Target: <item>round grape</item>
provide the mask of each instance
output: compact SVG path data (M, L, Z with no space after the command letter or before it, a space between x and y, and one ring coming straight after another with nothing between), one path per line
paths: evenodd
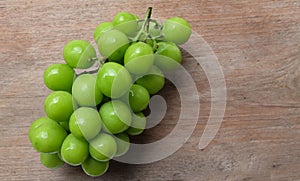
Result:
M96 52L93 46L88 42L84 40L74 40L69 42L68 42L66 46L64 47L63 54L65 62L72 68L85 69L90 67L96 62L89 59L97 57L96 56Z
M133 44L126 50L124 58L124 64L128 71L134 74L138 74L139 75L147 73L151 68L153 64L154 58L153 51L152 47L145 43L141 42L138 42Z
M104 162L100 162L96 160L91 157L90 157L84 161L81 166L84 172L88 175L93 177L97 177L103 175L108 170L109 166L109 161Z
M94 39L97 43L97 41L99 37L102 33L113 29L114 27L112 23L110 22L104 22L100 24L99 24L94 31Z
M134 84L133 84L129 92L129 104L133 112L139 112L147 108L148 104L149 104L150 96L148 91L147 90L147 89L140 85Z
M131 114L130 110L126 104L121 101L117 100L113 100L102 105L100 108L99 112L103 122L105 129L109 132L113 134L117 134L127 130L131 123Z
M126 12L120 12L114 16L113 22L114 28L124 33L129 36L130 36L137 32L138 31L138 27L136 19L137 19L136 16L130 13Z
M173 42L179 45L184 43L187 42L191 34L192 33L190 24L184 19L182 18L177 17L173 17L168 19L164 22L162 32L164 40L167 41Z
M99 104L102 101L103 97L103 96L98 87L96 84L96 76L91 74L81 74L83 75L79 75L75 80L72 89L72 94L77 103L81 106L85 106L87 107L91 106L95 106Z
M129 41L126 35L120 31L114 29L112 30L111 30L101 33L98 39L97 43L100 54L104 57L108 58L110 60L109 61L122 63L122 60L124 56L124 54L129 45Z
M109 161L110 159L114 157L117 152L117 145L115 139L110 135L105 133L101 133L98 135L93 139L89 142L89 150L91 157L93 157L95 160L103 162Z
M102 126L101 121L101 119L99 113L95 109L86 107L82 107L74 111L70 118L69 125L71 133L78 138L83 138L87 140L89 140L95 137L100 131Z
M171 42L160 42L156 45L158 45L158 48L155 54L155 59L154 64L159 68L164 71L166 71L173 70L177 68L181 62L182 58L181 52L180 50L175 43Z
M32 123L29 135L30 140L33 146L38 152L47 153L54 153L58 152L67 134L64 128L63 128L55 121L45 118L41 118Z
M69 118L73 112L73 105L72 96L70 93L63 91L57 91L53 92L46 97L44 104L44 108L46 113L49 118L59 122L67 121L70 119Z
M75 71L69 66L65 64L53 64L49 66L48 66L45 71L44 74L44 82L47 87L51 90L56 91L60 91L58 90L64 91L71 92L72 84L73 84L73 80L75 77Z
M77 166L84 162L88 156L89 154L89 144L85 140L76 138L73 134L69 134L65 139L61 147L61 151L60 151L62 159L67 163L73 166Z
M132 79L131 76L127 70L121 65L113 62L110 62L106 63L99 69L97 77L97 81L96 83L101 92L106 96L112 98L118 98L125 94L125 93L129 91L130 88L132 83Z

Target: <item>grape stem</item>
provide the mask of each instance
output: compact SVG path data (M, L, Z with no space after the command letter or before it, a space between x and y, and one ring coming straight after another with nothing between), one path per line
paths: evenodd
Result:
M133 41L136 42L140 39L141 36L144 32L145 27L147 27L147 31L149 28L149 22L151 17L152 11L152 7L148 7L144 21L142 26L136 37L133 38Z

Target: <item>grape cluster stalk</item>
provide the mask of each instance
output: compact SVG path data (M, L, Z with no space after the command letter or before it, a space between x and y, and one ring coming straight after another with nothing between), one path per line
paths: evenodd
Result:
M48 66L44 72L44 83L52 92L45 98L44 105L45 116L34 120L29 129L28 135L34 149L39 152L41 163L48 168L57 168L65 164L73 166L80 166L87 175L94 177L102 175L109 169L109 160L126 154L130 148L130 137L142 134L146 127L147 118L144 113L148 107L151 96L156 94L164 87L165 81L164 74L168 71L175 71L182 61L182 54L178 46L188 41L191 34L190 24L184 18L176 17L168 18L162 23L150 18L153 8L149 7L143 20L136 15L128 12L120 12L116 14L111 22L103 22L94 29L94 39L101 57L97 57L96 49L87 40L73 40L67 43L63 50L63 56L65 63L57 63ZM97 67L90 72L90 67ZM82 73L76 73L79 69Z

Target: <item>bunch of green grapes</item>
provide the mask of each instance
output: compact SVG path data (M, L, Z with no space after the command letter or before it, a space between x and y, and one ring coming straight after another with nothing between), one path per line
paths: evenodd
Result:
M66 44L63 51L63 56L66 64L55 64L48 66L44 73L44 83L53 92L48 95L43 103L46 116L35 120L31 125L28 135L33 146L40 154L41 163L48 168L56 168L66 163L73 166L81 166L86 175L99 176L105 173L109 166L109 160L126 154L130 146L130 136L140 135L146 127L146 118L143 112L148 106L151 95L155 94L163 88L165 81L163 72L175 70L181 62L182 56L178 45L185 43L191 35L191 29L186 20L176 17L168 19L162 24L150 18L152 9L148 8L146 18L142 20L135 15L127 12L120 12L114 17L112 22L104 22L97 26L94 32L94 37L102 58L97 58L96 50L89 42L82 40L73 40ZM96 73L87 71L76 74L78 69L87 69L98 63Z

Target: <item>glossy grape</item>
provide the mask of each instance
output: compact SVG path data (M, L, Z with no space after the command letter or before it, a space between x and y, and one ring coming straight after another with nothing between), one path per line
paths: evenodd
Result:
M65 61L70 67L74 68L83 69L91 67L91 66L96 62L89 59L97 57L96 56L96 52L93 46L88 42L84 40L75 40L68 42L63 51L63 56Z
M102 100L103 96L101 92L96 84L96 76L91 74L83 74L79 76L78 76L74 82L72 89L72 94L78 105L83 106L95 106L99 104Z
M91 157L90 157L84 161L81 166L84 172L88 175L93 177L97 177L103 175L108 170L109 166L109 161L103 162L98 161L94 159Z
M129 36L130 36L137 32L138 30L138 25L136 20L137 18L136 16L130 13L126 12L120 12L114 16L113 22L112 22L115 28L116 29L124 33Z
M34 135L34 131L39 127L44 124L50 123L50 124L54 121L52 120L47 117L42 117L38 119L37 119L31 123L28 134L30 142L34 141L32 140Z
M112 132L110 133L116 134L120 133L127 129L130 126L131 122L131 111L129 105L125 104L125 102L120 100L113 100L106 103L101 106L99 112L100 116L104 118L106 120L102 120L103 123L107 131Z
M29 137L31 142L33 146L38 152L47 153L54 153L58 152L67 134L64 128L63 128L55 121L51 120L47 118L41 118L32 123L29 133Z
M131 86L132 79L131 76L127 70L121 65L113 62L109 62L107 63L106 63L99 69L97 77L97 83L96 83L101 92L106 96L112 98L118 98L125 94L127 92L128 92Z
M98 48L101 55L104 57L108 58L109 60L110 61L122 63L122 60L124 56L125 52L129 45L129 41L126 35L120 31L114 29L112 30L111 30L101 33L97 41Z
M44 82L47 87L51 90L56 91L60 91L58 90L64 91L71 92L72 84L73 84L73 80L75 77L75 71L69 66L65 64L53 64L49 66L48 66L45 71L44 74Z
M164 22L162 32L164 40L167 41L173 42L179 45L184 43L187 42L191 34L192 33L190 24L184 19L182 18L177 17L173 17L168 19Z
M167 71L176 69L180 64L182 59L181 51L180 50L175 43L169 42L160 42L156 45L158 45L158 48L155 54L155 59L154 63L160 70Z
M124 58L124 64L128 71L134 74L138 74L139 75L147 73L151 68L153 64L154 58L153 51L152 47L145 43L142 42L138 42L133 44L126 50Z
M59 157L57 153L52 154L46 153L40 153L40 160L43 165L48 168L56 168L60 167L64 165L64 163Z
M72 134L78 138L82 138L88 140L89 140L95 137L100 132L102 125L100 116L97 110L90 108L86 107L82 107L78 109L71 115L69 123L70 130Z
M73 105L72 96L70 93L63 91L57 91L53 92L46 97L44 104L44 108L46 113L49 118L59 122L67 121L70 119L69 118L73 112Z
M105 32L113 29L114 27L112 23L110 22L104 22L100 24L99 24L94 31L94 40L97 42L98 39L101 34Z
M142 112L138 112L140 113L134 113L136 114L132 116L132 121L131 125L126 131L127 134L133 136L141 134L144 130L146 126L146 118Z
M105 133L101 133L98 135L93 139L89 142L89 150L91 157L93 157L95 160L103 162L109 161L110 159L114 157L117 152L117 145L115 139L110 135Z
M117 150L116 155L115 153L115 157L121 156L125 154L126 154L130 147L130 141L129 136L125 133L122 133L115 135L116 137Z
M130 110L126 104L121 101L117 100L113 100L102 105L100 108L99 112L106 130L113 134L117 134L122 132L124 131L130 126L131 122L131 114Z
M150 98L149 91L148 93L147 89L142 86L137 84L133 84L129 92L129 104L133 112L138 112L144 110L148 105Z
M77 166L84 162L88 156L89 154L89 144L85 140L76 138L73 134L69 134L65 139L61 147L61 151L60 151L62 159L67 163L73 166Z
M147 89L150 94L154 94L161 90L163 87L165 82L164 77L164 76L161 70L155 66L153 66L149 72L145 75L140 78L136 81L136 84L140 85Z

